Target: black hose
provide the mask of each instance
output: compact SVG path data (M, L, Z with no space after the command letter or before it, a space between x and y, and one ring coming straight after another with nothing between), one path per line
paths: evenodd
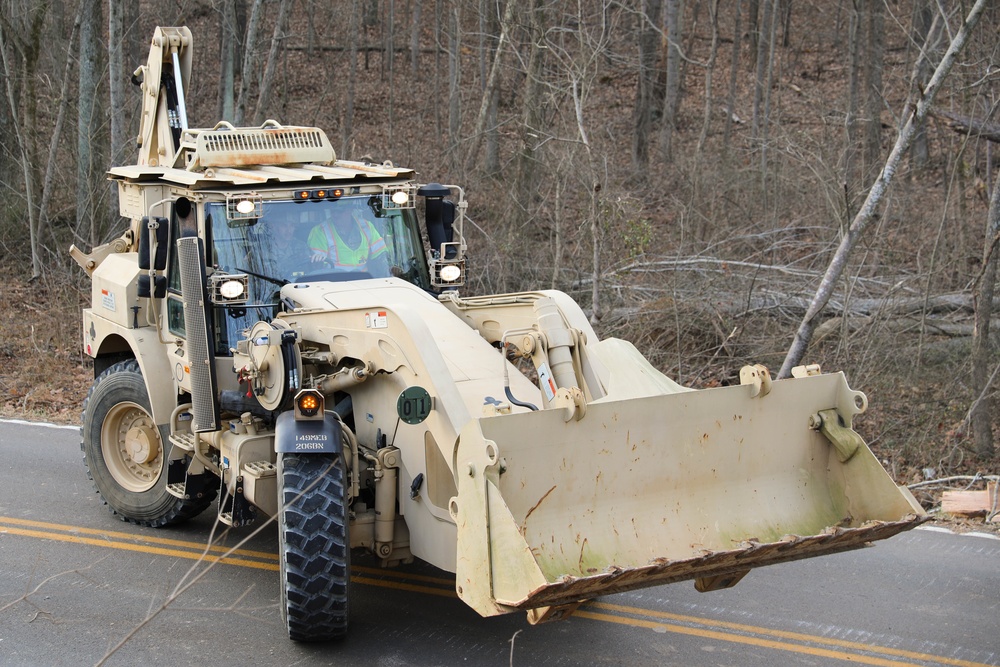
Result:
M533 411L537 411L538 407L530 403L524 402L518 400L513 396L509 386L504 386L505 394L508 400L514 405L521 407L527 408Z

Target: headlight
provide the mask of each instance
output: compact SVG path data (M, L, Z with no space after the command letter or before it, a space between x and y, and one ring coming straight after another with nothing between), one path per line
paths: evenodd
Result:
M222 296L227 299L236 299L240 297L244 294L244 286L242 282L237 280L228 280L221 284L219 289Z
M408 196L406 192L407 191L399 190L392 194L391 198L394 203L400 206L402 206L408 202Z
M245 199L239 201L236 205L236 210L240 213L246 215L254 212L255 208L254 202L250 200Z
M461 278L462 271L459 265L455 264L449 264L441 267L439 274L442 281L453 282Z

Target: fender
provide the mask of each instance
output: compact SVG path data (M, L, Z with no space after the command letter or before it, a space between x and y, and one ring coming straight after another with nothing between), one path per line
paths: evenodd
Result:
M279 415L276 422L274 443L276 453L308 453L343 454L340 422L330 413L324 413L324 420L295 420L293 411L286 411Z
M173 375L169 357L161 352L162 347L156 340L154 332L150 341L150 329L132 329L117 324L95 314L92 309L83 309L84 348L90 356L94 357L107 351L130 352L139 365L145 381L154 421L161 426L169 424L171 412L177 405L177 391L174 384L170 379Z

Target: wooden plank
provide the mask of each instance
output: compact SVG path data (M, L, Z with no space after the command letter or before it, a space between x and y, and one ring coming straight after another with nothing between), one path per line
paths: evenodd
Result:
M942 495L942 512L955 515L966 516L984 516L998 507L997 496L998 490L996 482L989 482L986 490L950 491L944 491Z

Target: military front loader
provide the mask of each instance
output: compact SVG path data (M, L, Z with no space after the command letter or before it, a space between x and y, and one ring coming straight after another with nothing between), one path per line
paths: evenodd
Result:
M83 311L83 348L93 360L95 379L85 401L82 430L83 459L102 501L124 520L153 528L177 524L213 506L220 522L236 527L275 519L278 532L282 610L292 640L327 640L347 632L351 553L363 549L385 567L420 559L455 575L457 596L484 617L524 610L532 623L568 616L581 602L601 595L689 579L703 592L733 586L753 567L853 549L913 527L926 517L912 496L893 482L851 424L868 403L841 375L800 366L790 379L773 381L763 365L743 367L739 385L694 391L662 375L626 340L599 339L579 305L559 290L466 297L465 193L459 186L415 182L415 172L386 163L339 160L322 130L267 122L259 127L188 128L184 99L191 66L191 33L185 28L156 28L147 64L138 70L143 100L137 164L110 169L127 227L120 237L89 252L70 251L92 280L92 304ZM347 214L380 250L361 265L314 260L315 231L326 219Z

